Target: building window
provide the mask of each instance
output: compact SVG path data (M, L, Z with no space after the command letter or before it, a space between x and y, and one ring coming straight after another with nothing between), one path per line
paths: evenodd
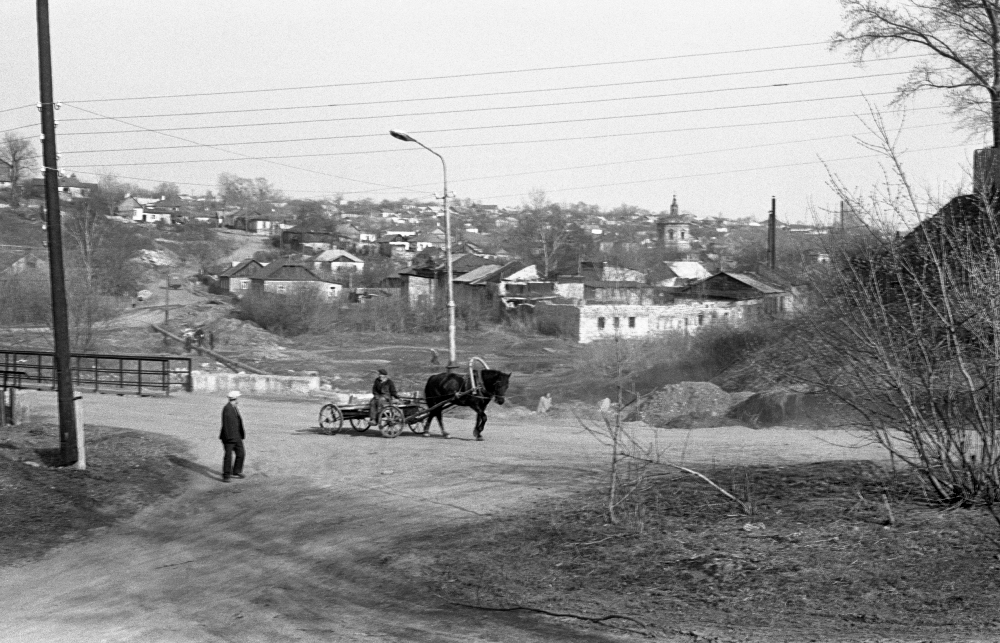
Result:
M680 236L682 240L685 239L685 235L686 235L685 231L681 231L680 234Z
M669 230L668 233L668 238L671 240L675 239L674 238L674 232L673 230Z
M616 330L620 328L620 318L616 316L616 317L613 318L613 325Z
M240 283L240 289L243 290L247 290L249 287L249 281L243 279Z
M704 313L699 313L698 316L698 325L700 326L704 324Z
M634 317L629 317L628 320L628 327L631 328L635 328L636 318Z
M605 318L603 317L599 317L597 321L598 326L598 330L603 330L605 327Z

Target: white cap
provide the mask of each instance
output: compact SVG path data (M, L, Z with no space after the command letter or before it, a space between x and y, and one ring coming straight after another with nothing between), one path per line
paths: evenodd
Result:
M228 393L228 398L231 399L235 399L240 397L241 395L240 391L236 390L233 390Z

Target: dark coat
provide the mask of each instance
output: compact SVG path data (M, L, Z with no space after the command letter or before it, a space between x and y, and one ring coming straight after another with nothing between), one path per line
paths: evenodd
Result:
M227 403L223 409L222 414L222 424L219 438L224 442L234 443L242 441L245 437L245 432L241 416L236 406L231 403Z
M372 392L374 397L390 397L394 398L398 397L395 386L392 380L387 378L384 382L376 378L373 384Z

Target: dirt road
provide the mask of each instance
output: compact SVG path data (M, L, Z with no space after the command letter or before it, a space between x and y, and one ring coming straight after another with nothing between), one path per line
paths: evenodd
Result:
M37 562L3 570L0 582L0 639L14 641L261 641L576 641L621 640L617 635L584 633L571 624L536 616L485 612L449 606L400 582L397 568L407 565L406 550L418 541L462 523L522 507L543 495L563 492L603 474L605 450L573 421L540 419L519 409L492 414L483 442L471 441L471 419L451 419L452 441L404 434L395 440L380 438L374 431L326 436L314 431L319 403L242 399L241 408L248 427L248 479L225 485L219 482L218 416L224 400L197 394L166 398L86 396L84 413L88 423L152 431L182 438L190 447L190 456L174 458L178 475L192 475L191 486L183 495L143 511L133 519L82 542L64 546ZM733 428L658 432L658 443L675 462L757 463L881 457L878 451L843 433ZM27 394L34 415L54 415L55 397L50 392Z

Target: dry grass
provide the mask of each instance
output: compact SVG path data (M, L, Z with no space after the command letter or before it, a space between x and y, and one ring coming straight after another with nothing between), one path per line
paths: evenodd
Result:
M658 628L712 624L723 630L763 632L774 626L814 634L853 633L858 626L884 634L980 631L1000 632L1000 609L995 600L1000 584L1000 571L993 518L974 510L945 511L928 503L913 475L896 475L867 462L830 462L804 465L703 470L753 508L750 515L697 479L673 473L656 479L646 494L645 528L641 533L606 524L602 490L537 506L530 512L467 528L434 547L445 552L428 563L427 580L450 601L488 606L524 605L564 612L627 615ZM888 526L890 506L895 526Z
M0 435L0 567L39 556L52 547L83 536L89 530L108 526L162 497L177 491L186 477L168 456L185 453L183 446L174 440L129 430L94 427L87 427L87 470L55 468L59 461L57 428L50 425L28 423L13 427L4 427Z

